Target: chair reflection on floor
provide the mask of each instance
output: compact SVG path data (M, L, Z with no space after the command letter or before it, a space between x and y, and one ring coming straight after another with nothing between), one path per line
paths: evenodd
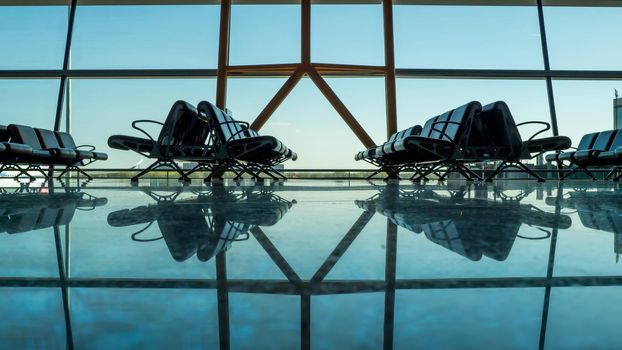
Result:
M560 204L563 209L575 209L581 222L584 227L601 231L609 232L614 234L614 252L616 255L616 262L619 261L620 254L622 254L622 191L574 191L568 193L568 196L562 200ZM554 205L554 198L550 197L546 199L547 204Z
M114 227L121 227L146 224L146 226L131 235L132 240L140 242L149 242L163 239L167 246L174 260L182 262L195 255L201 261L208 261L220 252L228 250L232 242L249 239L249 232L259 226L271 226L277 223L296 202L288 201L270 192L255 191L251 188L241 192L231 191L222 186L212 187L210 192L198 193L194 198L177 200L178 193L172 196L158 196L152 193L148 193L153 199L164 198L155 204L117 211L109 214L108 223ZM140 238L141 234L151 227L155 221L162 236L155 238Z
M97 198L89 195L83 192L48 192L47 187L36 192L32 191L0 194L0 233L5 232L11 234L20 233L69 224L73 218L76 211L79 210L85 211L94 209L107 203L107 198Z
M468 198L458 191L449 196L442 196L431 190L410 192L401 191L395 186L387 186L384 190L370 199L356 202L359 207L368 211L377 212L389 218L393 223L415 233L424 233L429 240L471 260L478 261L484 256L503 262L508 256L517 237L529 239L545 239L550 237L550 232L546 229L557 228L569 228L572 222L568 216L545 212L527 204L521 204L519 200L508 201L504 200L499 201L475 198ZM518 233L523 224L534 227L543 232L541 237L523 237Z

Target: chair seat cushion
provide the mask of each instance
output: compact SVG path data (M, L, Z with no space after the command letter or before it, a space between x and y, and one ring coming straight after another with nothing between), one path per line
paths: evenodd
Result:
M545 160L548 162L553 162L558 161L559 157L559 154L557 153L550 153L552 154L548 154L545 156Z
M374 158L374 156L376 152L376 147L375 147L359 152L355 155L355 160L359 160L368 159Z
M563 152L559 154L558 159L561 161L570 161L574 160L574 156L575 152Z
M240 160L264 164L268 164L280 158L295 160L297 159L296 153L287 148L281 141L271 136L259 136L255 137L249 137L231 141L227 143L227 148L231 157Z
M27 155L28 155L32 154L32 150L33 151L31 147L26 145L15 143L4 143L4 144L13 156L14 155L20 156Z
M385 143L385 144L376 148L375 158L380 158L385 161L399 163L408 162L417 163L437 161L442 160L452 155L454 144L449 141L440 139L430 138L419 136L411 136L400 140Z
M528 153L537 153L551 151L559 151L567 149L571 146L571 141L569 137L563 136L552 136L523 142L522 148Z
M106 160L108 159L108 155L106 153L100 152L92 152L94 160Z
M155 142L149 139L131 136L123 135L114 135L109 137L108 142L109 147L120 150L130 150L138 152L150 153L153 149Z
M584 161L593 158L596 154L600 153L598 151L588 150L578 150L580 151L576 151L574 155L574 159L578 161Z

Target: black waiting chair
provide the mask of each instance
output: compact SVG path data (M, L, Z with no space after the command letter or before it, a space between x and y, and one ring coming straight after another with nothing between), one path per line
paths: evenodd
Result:
M207 101L202 101L198 106L198 110L202 117L208 120L212 129L211 138L211 144L214 148L215 156L219 164L205 181L209 181L213 177L219 177L227 170L233 171L238 179L246 172L257 180L261 179L260 174L264 174L273 179L287 179L284 175L274 169L274 166L282 163L287 160L296 160L298 155L273 136L261 136L245 122L237 121L229 114Z
M10 170L18 171L17 177L24 175L34 179L27 171L39 171L46 179L49 175L42 169L41 165L53 166L62 165L67 166L59 176L63 175L68 171L73 169L91 179L92 177L82 170L78 165L86 165L98 160L107 160L106 153L78 151L70 134L38 128L34 129L28 126L12 124L7 127L0 127L0 141L4 147L4 151L0 153L1 171ZM63 138L67 143L70 139L73 144L73 148L64 148L62 142ZM21 165L27 166L22 169Z
M198 117L197 109L186 101L178 101L173 104L164 122L152 120L137 120L132 122L131 127L144 134L147 138L124 135L114 135L109 137L108 144L113 149L135 152L147 158L155 160L152 164L131 179L134 183L141 177L153 171L163 167L173 169L181 176L179 180L190 181L188 176L177 163L177 161L195 161L200 162L204 165L213 163L213 151L206 143L210 130L208 123ZM161 125L160 133L157 139L137 125L146 123Z
M55 132L45 129L36 128L34 130L42 147L47 150L51 150L55 153L57 160L57 164L61 164L67 166L58 176L59 179L68 172L74 170L92 180L90 175L79 167L87 165L98 160L108 160L107 154L100 152L95 152L95 147L90 145L81 147L90 147L90 151L79 150L70 134L66 133Z
M609 130L596 133L592 133L584 135L575 151L563 152L556 154L547 155L546 160L550 162L557 162L563 165L566 163L572 170L561 176L559 180L563 180L572 175L579 172L583 172L595 181L597 179L587 167L614 167L604 179L609 179L613 177L616 182L622 177L616 175L622 165L622 129Z
M456 170L468 180L472 180L480 177L466 167L462 161L463 155L470 132L473 119L481 109L481 103L474 101L429 119L422 128L417 126L405 130L374 150L367 150L356 155L355 160L364 160L384 167L381 171L397 172L407 169L415 170L414 179L425 179L426 175L435 172L443 167L448 170L439 177L444 178L450 171ZM425 171L420 168L428 166Z
M550 129L550 124L543 121L531 121L516 123L506 103L501 100L482 107L481 113L474 119L472 137L469 143L470 151L470 157L487 161L501 161L500 165L484 180L491 181L506 168L513 167L523 171L531 175L541 182L546 181L526 165L522 161L533 159L547 152L565 150L571 146L571 140L565 136L558 136L535 138ZM518 127L530 124L542 124L544 128L536 132L526 140L522 138Z

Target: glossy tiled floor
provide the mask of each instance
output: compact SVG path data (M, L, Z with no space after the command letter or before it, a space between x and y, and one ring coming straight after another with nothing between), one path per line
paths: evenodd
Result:
M0 218L0 348L157 349L231 348L236 349L489 349L619 349L619 323L622 312L622 263L617 264L617 253L622 251L622 193L611 183L566 182L562 187L552 180L545 184L515 181L483 185L454 182L423 185L320 181L291 181L276 185L244 183L210 187L197 184L183 187L175 182L147 182L133 188L125 182L96 181L77 187L36 183L21 187L9 180L1 180Z

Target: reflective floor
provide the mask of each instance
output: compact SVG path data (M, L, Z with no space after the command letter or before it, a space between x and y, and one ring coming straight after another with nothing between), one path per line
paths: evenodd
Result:
M622 188L603 182L539 183L512 181L484 185L459 182L426 185L294 180L278 184L232 183L214 186L150 180L132 188L126 181L99 180L88 183L34 183L24 186L3 178L0 182L0 322L0 349L137 349L297 349L620 349L620 318L622 314L622 264L617 261L622 248Z

